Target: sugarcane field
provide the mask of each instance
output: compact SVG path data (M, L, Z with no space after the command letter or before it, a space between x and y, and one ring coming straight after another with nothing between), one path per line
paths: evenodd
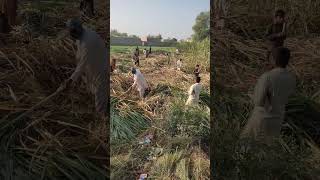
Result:
M208 32L199 40L185 41L177 41L178 36L165 37L149 30L148 26L137 25L140 31L146 29L145 38L128 32L131 29L115 29L126 23L121 24L117 22L118 16L125 16L142 21L152 22L146 16L139 19L137 15L129 14L131 2L121 15L113 11L120 2L111 1L111 45L110 49L111 69L111 80L110 84L111 94L111 119L110 140L111 150L110 154L111 162L111 179L210 179L209 139L210 129L210 110L209 106L210 100L210 65L210 43ZM194 19L187 20L194 25L204 17L202 28L209 28L209 12L196 12ZM167 4L163 1L153 1L152 6ZM138 39L138 44L130 44L133 39ZM159 9L155 14L166 9ZM172 26L172 33L181 33L174 31ZM166 39L161 42L161 38ZM188 27L192 30L192 26Z
M77 47L73 37L77 37L74 32L70 37L68 28L80 28L82 33L100 43L98 55L102 57L101 62L107 62L107 40L108 32L107 25L108 18L106 9L107 1L94 1L94 9L88 4L84 5L82 1L29 1L25 0L17 1L1 0L1 9L0 60L0 156L0 179L7 180L12 179L16 180L59 179L88 179L105 180L108 175L109 151L107 122L101 119L96 112L94 97L87 89L85 83L80 80L70 85L65 83L75 71L77 63ZM79 18L86 28L82 27L75 18Z
M258 179L265 180L269 179L286 180L296 179L307 180L315 180L320 178L320 141L319 137L320 123L320 58L318 49L320 44L320 36L319 25L320 15L318 10L320 5L318 1L290 1L286 0L274 1L238 1L218 0L211 4L211 22L215 28L211 30L212 53L214 65L211 79L214 86L211 109L213 111L212 132L210 139L211 161L213 179ZM264 99L268 99L274 109L263 109L269 106ZM276 115L278 107L281 107L281 116ZM249 132L252 139L243 139ZM278 137L271 142L269 137ZM284 68L288 62L288 66Z

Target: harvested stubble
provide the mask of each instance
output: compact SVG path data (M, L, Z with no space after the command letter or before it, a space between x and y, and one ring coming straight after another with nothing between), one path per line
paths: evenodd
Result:
M52 93L59 87L60 83L71 75L75 64L73 61L74 57L74 48L69 41L41 40L35 40L25 47L15 48L1 48L0 66L1 72L1 98L0 114L2 118L0 130L1 135L2 151L7 154L11 153L12 157L11 161L15 162L17 167L25 168L31 171L24 171L28 175L33 174L36 176L43 176L64 177L71 178L68 172L74 172L78 178L84 178L94 174L99 179L106 177L107 151L107 141L106 122L99 121L95 114L94 103L91 95L87 93L85 86L82 84L77 84L78 88L62 92L48 101L47 103L36 109L32 113L17 121L14 120L22 112L29 109Z

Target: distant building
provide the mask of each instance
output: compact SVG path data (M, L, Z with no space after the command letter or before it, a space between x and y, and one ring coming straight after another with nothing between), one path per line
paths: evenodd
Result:
M142 45L143 46L147 46L148 44L148 37L144 36L146 37L142 37L140 38Z

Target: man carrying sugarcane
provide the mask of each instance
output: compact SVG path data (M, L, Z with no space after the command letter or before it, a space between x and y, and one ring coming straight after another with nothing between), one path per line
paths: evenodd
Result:
M282 10L277 10L274 17L273 24L270 25L267 30L266 37L268 40L269 41L268 48L266 56L268 62L269 61L270 63L270 56L272 53L272 51L278 47L282 47L286 38L287 29L286 27L285 16L285 12Z
M108 58L105 44L102 38L94 31L82 26L80 20L76 19L71 19L67 24L71 37L76 41L77 47L77 51L76 58L78 59L78 63L75 70L69 79L64 82L60 88L65 88L70 86L72 82L76 82L81 75L85 75L84 79L86 82L89 91L94 94L95 98L95 106L98 113L105 117L106 117L107 107L107 101L109 88L107 82L109 76L107 72L108 66L107 68L108 63L107 62Z
M186 105L197 105L199 102L199 98L202 87L200 83L201 79L200 77L196 77L196 83L192 85L189 89L188 94L189 96L186 102Z
M169 66L170 64L170 56L169 52L166 52L167 60Z
M294 91L296 84L296 78L294 74L290 72L286 69L290 58L290 50L283 47L278 47L280 48L274 49L273 54L275 61L276 68L270 71L265 73L259 78L257 83L255 87L253 98L254 102L254 108L250 118L242 133L241 137L251 137L257 140L261 140L264 142L269 143L280 135L281 126L284 119L285 111L285 107L288 101L289 96L294 93Z
M136 87L139 93L140 99L144 99L146 96L150 91L150 89L146 81L146 80L143 75L140 71L139 69L133 68L132 67L131 72L134 76L134 81L133 85L129 88L127 92L124 93L127 93L133 89L135 87Z

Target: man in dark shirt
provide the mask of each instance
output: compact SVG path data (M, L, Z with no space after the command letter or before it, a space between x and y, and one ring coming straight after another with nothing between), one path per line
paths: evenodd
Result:
M195 77L199 77L200 71L200 67L198 63L195 68L194 73Z
M137 51L135 51L133 55L133 59L136 66L140 66L139 59L139 55Z
M275 13L274 20L273 24L269 26L267 31L266 38L267 38L269 42L267 54L267 61L271 62L270 61L270 58L271 52L275 49L284 45L284 42L286 38L286 29L285 16L285 12L282 10L277 10Z

